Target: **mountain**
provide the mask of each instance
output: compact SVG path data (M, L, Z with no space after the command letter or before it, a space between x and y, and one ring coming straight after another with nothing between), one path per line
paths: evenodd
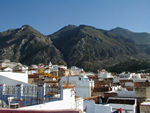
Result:
M69 66L76 65L80 67L82 67L87 70L96 71L98 70L96 69L106 68L119 62L126 61L130 59L136 59L142 52L136 45L134 42L121 36L115 34L109 31L94 28L94 27L84 25L76 26L72 25L68 25L57 32L49 36L53 42L57 49L59 49L63 55L63 59L66 61Z
M129 39L135 42L136 44L137 45L148 54L150 55L150 33L146 33L144 32L140 33L129 31L129 30L118 27L109 31L111 32L118 35L123 37L127 39Z
M136 67L136 62L141 61L143 62L138 65L141 66L145 64L144 62L149 58L149 55L144 47L148 48L150 42L148 36L150 36L146 33L143 33L147 35L143 35L119 28L115 29L109 31L95 28L91 26L83 25L77 26L73 25L69 25L64 27L58 31L50 35L46 36L42 34L30 26L29 25L25 25L20 28L16 29L11 29L4 32L0 32L0 59L9 59L12 61L20 62L27 65L34 64L42 63L47 64L51 61L57 64L66 64L69 66L75 65L79 67L83 68L87 71L92 71L97 72L98 69L106 68L107 69L116 71L116 69L120 69L121 72L124 69L128 69L131 67L135 70L140 68ZM147 41L139 41L136 35ZM132 65L128 68L128 66L122 64L127 64L131 62ZM117 68L121 66L121 68ZM146 67L148 66L143 66Z
M0 59L9 59L12 61L20 62L28 65L36 63L37 64L39 63L43 63L48 64L50 60L51 61L55 62L62 61L62 57L60 52L53 44L51 40L47 37L43 35L29 25L25 25L21 27L22 28L8 30L4 32L0 32Z
M133 59L131 59L131 60L123 62L121 62L113 66L110 66L107 70L111 72L119 73L127 71L125 72L150 72L150 63L145 60Z

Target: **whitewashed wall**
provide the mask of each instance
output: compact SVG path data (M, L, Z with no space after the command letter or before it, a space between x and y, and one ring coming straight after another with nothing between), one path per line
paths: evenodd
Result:
M20 81L26 83L28 83L28 73L27 72L25 73L21 73L17 72L19 73L13 72L0 72L0 75L14 80Z
M27 72L29 73L27 74L33 74L36 73L34 74L38 73L38 70L31 70Z
M90 97L91 95L91 88L89 82L83 81L78 81L76 87L76 95L82 97Z
M136 106L134 105L120 104L109 104L109 106L111 106L113 111L117 111L115 110L122 108L122 113L127 113L125 112L130 113L137 113L135 112L136 110Z
M136 97L136 92L134 91L117 91L118 96L121 97Z
M64 89L63 92L63 100L61 100L49 102L42 104L30 106L25 107L21 108L18 109L24 109L28 110L26 109L35 110L56 110L71 109L78 109L82 111L83 111L83 99L78 99L76 102L75 98L75 94L73 90L69 88L70 89Z
M78 76L70 76L69 78L66 76L65 76L61 78L61 84L69 83L74 84L76 88L75 87L76 93L76 95L82 97L90 97L91 95L91 88L94 87L94 81L89 81L88 78L86 78ZM78 79L81 78L81 80Z
M112 109L113 108L107 105L97 104L95 104L95 105L95 113L111 113Z
M85 100L84 103L84 111L87 113L95 113L95 101L93 100Z
M87 113L111 113L112 109L112 107L108 105L97 104L96 105L94 100L85 100L84 103L84 111Z

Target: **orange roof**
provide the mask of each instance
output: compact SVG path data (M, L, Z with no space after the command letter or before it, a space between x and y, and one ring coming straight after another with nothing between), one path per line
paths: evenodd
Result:
M75 88L75 85L71 84L65 84L64 83L63 88Z

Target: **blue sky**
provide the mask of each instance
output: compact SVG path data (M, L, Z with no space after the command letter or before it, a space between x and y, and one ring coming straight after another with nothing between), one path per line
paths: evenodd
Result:
M89 25L93 26L97 28L104 29L108 30L117 27L121 27L137 32L149 32L150 34L150 0L0 0L0 32L7 30L7 29L18 28L25 24L31 25L32 26L36 29L42 33L47 35L52 33L69 24L78 25L82 24Z

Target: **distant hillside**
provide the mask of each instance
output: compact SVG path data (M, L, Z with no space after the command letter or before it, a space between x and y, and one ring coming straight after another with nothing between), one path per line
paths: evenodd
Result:
M56 62L62 60L61 53L55 47L52 43L50 39L40 33L29 25L25 25L18 29L13 29L3 32L0 33L0 59L9 59L12 61L16 61L21 62L25 64L32 64L36 63L37 64L42 62L43 63L48 64L49 60L50 61Z
M102 68L108 67L121 61L125 61L129 59L133 59L141 53L141 51L132 41L125 38L117 35L105 30L96 29L96 28L89 26L82 25L78 27L70 25L63 28L57 32L49 36L52 40L55 46L60 50L63 55L64 60L66 61L69 66L74 65L78 65L76 66L82 67L87 70L90 70L95 71Z
M145 32L141 33L138 33L130 31L129 30L117 27L117 28L111 30L110 32L111 32L118 35L123 37L127 39L129 39L135 42L135 44L136 44L148 54L150 55L150 33L143 33Z
M55 64L66 64L69 66L75 65L83 68L87 71L92 71L97 72L98 69L106 68L111 70L110 68L114 69L119 65L132 60L144 61L148 61L149 55L147 50L149 46L150 42L148 38L149 34L145 33L147 35L143 35L136 33L134 33L128 30L125 30L121 28L117 28L110 31L99 29L90 26L82 25L79 26L71 25L66 26L61 29L53 34L46 36L42 34L30 26L29 25L25 25L20 28L8 30L4 32L0 32L0 59L9 59L12 61L20 62L27 65L34 64L42 63L47 64L51 61ZM137 35L146 41L141 43L140 38L136 38L136 34ZM122 70L127 68L126 66L121 68Z
M109 71L118 73L125 72L126 71L127 73L127 71L132 72L150 72L150 63L144 60L138 60L133 59L123 62L121 62L115 65L108 68L106 69Z

